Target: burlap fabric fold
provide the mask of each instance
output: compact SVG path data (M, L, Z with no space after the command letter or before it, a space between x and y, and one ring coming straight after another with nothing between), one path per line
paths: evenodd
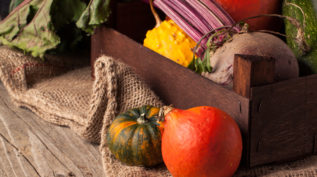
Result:
M15 50L0 46L0 78L7 90L14 103L18 106L26 107L45 120L60 125L69 127L79 135L89 141L96 143L100 143L100 148L104 170L107 177L169 177L171 176L164 166L148 169L141 167L133 167L124 165L115 159L111 154L106 145L106 141L105 132L116 115L131 108L147 104L161 107L162 103L159 99L136 75L131 68L107 56L100 57L95 64L95 80L91 80L91 72L88 59L84 60L80 59L76 56L67 57L47 55L45 62L23 54ZM252 170L239 169L234 177L255 177L259 176L280 177L312 177L317 176L317 156L312 156L305 159L290 163L286 163L278 165L268 165L250 169Z
M87 140L96 143L100 143L100 149L106 177L156 176L155 177L170 175L164 166L151 169L146 169L142 167L136 167L126 166L117 161L111 154L106 145L106 138L105 133L110 124L117 114L132 108L141 106L146 104L156 106L162 106L162 103L156 95L137 76L131 68L107 56L100 57L95 64L95 80L93 81L91 77L91 70L88 62L77 57L46 56L45 61L28 56L18 51L6 47L0 46L0 78L8 92L14 104L28 108L40 117L47 121L60 125L69 127L75 132Z

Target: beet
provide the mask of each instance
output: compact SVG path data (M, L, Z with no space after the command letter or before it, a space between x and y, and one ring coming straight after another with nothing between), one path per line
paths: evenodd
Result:
M203 76L219 84L232 88L233 76L233 70L234 54L253 55L271 57L275 58L275 81L287 80L288 79L295 78L299 76L299 70L298 63L294 54L284 41L275 36L271 34L259 32L253 32L251 33L234 34L232 40L228 41L224 44L213 53L210 54L210 62L212 69L211 73L206 72L202 73Z

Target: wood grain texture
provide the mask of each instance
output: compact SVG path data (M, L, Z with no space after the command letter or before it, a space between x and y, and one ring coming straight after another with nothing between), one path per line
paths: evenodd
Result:
M269 84L274 82L275 70L275 60L272 58L268 57L256 56L246 55L242 55L236 54L234 60L234 67L233 90L240 95L245 97L250 98L251 92L251 87Z
M32 177L41 176L49 177L51 176L66 177L77 176L75 177L103 176L103 171L100 154L97 145L93 145L83 140L70 130L69 128L57 126L46 122L37 117L31 111L16 107L12 104L8 95L2 84L0 86L0 177L22 177L27 176Z
M317 75L310 76L286 81L285 81L265 86L252 88L252 96L250 126L250 162L251 166L273 162L287 161L309 155L314 153L316 147L315 144L315 138L317 131L317 113L316 109L317 105L316 97L317 93Z

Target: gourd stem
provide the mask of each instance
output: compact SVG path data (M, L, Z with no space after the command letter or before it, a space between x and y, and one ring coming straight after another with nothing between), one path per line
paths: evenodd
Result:
M174 107L170 106L163 106L162 108L161 106L158 116L159 121L162 122L164 121L165 117L168 113L174 109Z
M301 12L303 16L303 28L307 27L306 26L306 17L304 11L301 7L296 4L288 2L288 0L286 0L285 3L286 5L290 5L295 7L299 9Z
M145 123L146 122L145 117L145 113L142 113L138 119L137 120L138 123L141 124Z
M154 17L156 22L156 26L154 27L156 27L160 26L161 22L161 20L154 8L153 4L153 0L149 0L151 11Z

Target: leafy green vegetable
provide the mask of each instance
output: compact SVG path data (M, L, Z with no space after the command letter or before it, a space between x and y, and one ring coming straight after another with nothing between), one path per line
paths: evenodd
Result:
M0 22L0 43L13 47L18 48L30 53L36 57L43 57L46 52L54 50L57 51L64 51L74 47L88 35L84 33L84 31L91 34L96 26L107 21L110 13L110 0L92 0L87 4L86 0L26 0L22 2L17 0L11 2L11 8L16 7L4 20Z
M11 0L10 4L9 11L10 12L25 0Z
M52 23L55 29L56 33L60 38L60 42L59 44L54 51L62 52L65 51L75 49L78 44L81 40L87 36L82 30L78 28L75 24L80 17L83 12L86 8L87 7L86 3L85 3L80 0L54 0L51 11L52 21Z
M194 57L192 61L189 65L188 68L200 74L204 72L210 72L208 73L212 72L212 68L210 64L210 49L209 47L205 50L204 55L202 60L200 57Z
M80 28L91 34L92 32L93 34L93 29L98 25L103 23L106 22L110 15L110 0L91 0L88 5L88 6L84 12L82 14L80 18L77 22L76 25Z

